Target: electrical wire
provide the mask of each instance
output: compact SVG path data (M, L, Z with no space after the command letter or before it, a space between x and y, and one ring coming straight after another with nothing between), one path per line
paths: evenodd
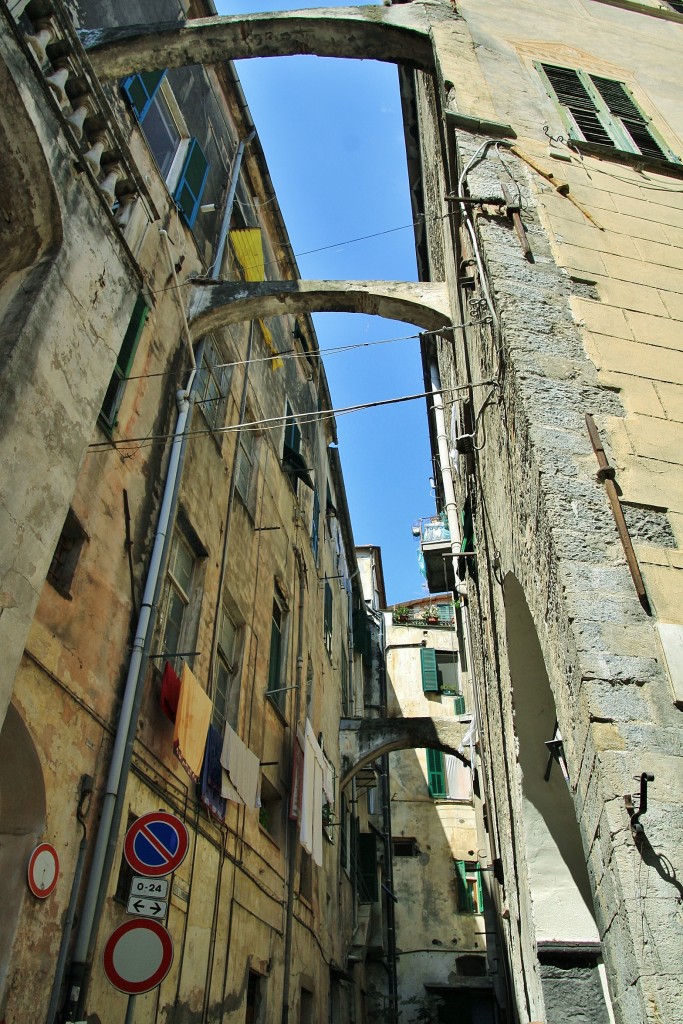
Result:
M405 341L418 339L423 336L439 335L445 332L475 325L480 321L472 320L459 324L445 326L437 330L425 331L414 334L369 342L361 342L319 349L314 352L298 352L295 348L278 351L276 358L287 359L321 359L330 355L344 353L355 350ZM212 364L211 369L216 370L241 366L262 362L270 362L275 357L271 354L260 357L254 357L250 360L236 360L224 363ZM130 376L124 379L128 381L170 376L181 376L185 371L172 370Z
M292 422L302 425L329 420L335 417L369 409L399 404L433 396L436 392L430 391L395 398L303 414L295 414L264 418L243 424L235 424L218 428L210 428L186 431L181 437L190 438L209 434L218 435L232 433L238 430L250 430L260 432L279 429L286 424ZM93 442L88 447L93 454L102 451L107 452L111 450L126 451L130 445L137 445L138 449L156 443L164 443L177 435L169 433L124 439L120 441L111 441ZM494 384L492 379L451 388L443 389L438 393L465 391L477 386L490 386Z

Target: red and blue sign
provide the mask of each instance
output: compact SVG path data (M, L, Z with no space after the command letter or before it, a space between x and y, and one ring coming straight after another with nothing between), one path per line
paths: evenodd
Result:
M182 863L188 851L189 839L186 827L180 819L168 812L159 811L146 814L136 820L126 834L124 845L125 859L133 870L139 874L149 877L160 877L171 873Z

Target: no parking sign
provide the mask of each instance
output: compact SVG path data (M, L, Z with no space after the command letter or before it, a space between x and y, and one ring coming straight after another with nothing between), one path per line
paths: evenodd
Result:
M127 832L124 844L124 853L126 860L132 869L139 874L149 877L160 877L171 873L182 863L188 851L189 841L187 830L183 822L174 815L161 811L146 814L137 819Z

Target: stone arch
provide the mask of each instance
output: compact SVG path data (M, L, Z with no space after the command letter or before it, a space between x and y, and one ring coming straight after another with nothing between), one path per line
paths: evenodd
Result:
M602 978L600 940L582 840L571 793L560 764L553 759L545 742L554 738L558 714L535 624L522 587L513 573L508 573L503 582L507 647L517 748L517 777L521 793L521 815L532 925L540 967L541 985L548 1015L553 1018L561 1005L563 1021L584 1020L581 1009L584 999L595 1007L595 1020L605 1024L609 1021ZM572 1000L566 1002L566 983L563 995L562 983L570 980L576 991Z
M343 720L340 736L340 746L345 768L340 784L342 791L361 769L384 754L403 749L430 748L454 755L467 766L471 763L462 750L464 737L471 724L452 719L436 719L429 717L407 718L349 719Z
M4 96L0 109L0 202L6 214L0 220L0 374L9 362L24 322L32 307L25 297L37 289L62 241L63 229L60 209L50 169L45 159L44 148L6 63L0 61L0 95Z
M413 324L425 330L439 330L450 325L448 294L444 283L421 283L354 281L276 281L254 283L220 282L195 286L190 299L189 321L193 334L197 337L211 330L244 320L280 315L330 311L372 314Z
M427 18L421 6L409 4L393 6L365 6L345 8L327 8L193 19L183 24L173 23L85 31L82 35L94 67L100 78L119 78L138 71L199 64L210 64L245 58L310 54L319 56L370 59L403 65L431 72L434 68L433 47Z
M26 872L29 856L44 830L46 818L46 797L42 771L39 758L31 736L17 709L10 703L0 734L0 905L2 909L0 916L0 1008L3 1003L3 998L11 952L24 896L27 891Z

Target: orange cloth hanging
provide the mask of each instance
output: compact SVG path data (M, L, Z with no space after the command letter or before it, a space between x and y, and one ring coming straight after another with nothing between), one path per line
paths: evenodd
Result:
M213 706L212 702L187 665L183 664L181 675L181 684L175 723L173 746L176 755L194 781L199 783Z

